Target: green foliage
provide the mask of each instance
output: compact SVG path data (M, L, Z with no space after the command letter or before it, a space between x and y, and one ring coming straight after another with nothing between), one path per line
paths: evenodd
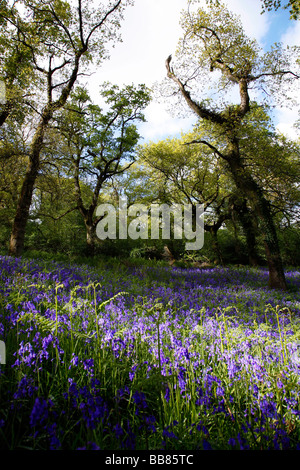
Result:
M281 43L276 43L272 46L270 51L264 52L257 42L246 35L239 17L228 10L225 4L221 2L210 2L207 9L203 8L193 9L183 12L181 23L183 30L183 36L179 42L176 54L179 63L174 66L173 72L185 87L192 79L193 83L193 96L197 96L196 101L203 111L220 110L226 119L231 108L223 105L228 99L227 92L234 86L239 86L239 92L243 90L242 83L247 84L244 89L249 88L263 91L262 101L282 104L291 98L286 88L293 85L299 76L299 68L295 61L299 53L299 47L290 47L284 48ZM238 118L237 112L240 106L235 109L235 113L231 115L231 119ZM212 90L218 93L212 101ZM198 0L191 0L191 4L200 4ZM212 118L211 113L206 113L206 117ZM209 84L207 79L210 75ZM282 86L287 83L287 87Z
M137 123L144 120L143 110L149 102L149 92L144 85L134 86L126 86L122 89L115 85L105 83L102 88L101 96L105 101L104 105L105 111L98 106L92 103L85 89L81 87L75 89L71 96L70 102L60 114L57 119L57 133L59 146L54 144L54 151L61 160L65 172L72 177L73 191L73 202L79 211L85 224L88 247L92 252L96 249L97 243L95 232L98 221L95 212L99 202L108 198L103 192L108 183L117 175L123 174L131 165L135 157L135 148L140 136L137 130Z
M243 28L240 18L229 11L224 4L220 3L212 7L207 11L201 8L195 13L189 11L182 13L181 25L184 32L184 35L178 46L178 54L184 53L186 61L197 60L201 68L207 68L211 72L215 69L219 69L224 72L226 77L226 72L236 76L240 76L245 73L245 69L254 73L258 69L259 63L259 47L256 41L248 38L245 34Z
M280 246L281 246L281 251L283 259L285 266L289 266L298 267L300 266L300 254L299 250L300 242L300 228L296 226L289 226L291 227L281 228L278 234Z

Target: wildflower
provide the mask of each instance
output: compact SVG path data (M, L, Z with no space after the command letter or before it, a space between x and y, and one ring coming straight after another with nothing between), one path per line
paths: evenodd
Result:
M279 378L277 381L277 387L280 389L284 388L284 386L281 380Z
M133 395L133 399L138 409L136 410L136 414L140 413L139 412L138 410L145 409L148 407L145 396L143 392L140 392L136 391Z
M57 426L55 422L47 427L47 430L49 434L49 446L50 450L56 450L60 448L61 447L61 443L57 436Z
M236 445L236 442L234 438L230 438L228 442L229 445L233 447Z
M13 395L14 400L18 400L23 398L32 397L37 390L37 389L38 388L33 385L33 380L29 378L25 375L26 376L22 377L18 384L18 386L17 390Z
M52 406L53 404L51 400L49 400L49 404L45 399L38 397L37 397L34 403L30 416L30 427L34 427L38 425L42 425L47 419L49 415L49 405Z
M167 385L164 397L167 402L169 403L170 397L170 390L168 386Z
M178 438L173 432L168 430L169 426L167 428L163 430L163 436L166 437L178 439Z
M73 381L73 379L68 379L68 380L70 384L68 392L71 395L73 395L77 397L79 396L79 393L76 382Z
M123 429L122 428L118 422L113 429L114 429L115 433L117 438L120 439L120 438L124 433Z
M147 429L152 431L154 434L156 431L156 427L155 429L154 423L156 422L156 418L152 415L151 416L147 416L145 419L145 424L147 425Z
M94 361L91 357L91 359L84 360L83 362L83 366L84 370L87 370L92 376L93 374Z
M245 437L244 439L240 434L241 433L238 433L237 438L238 441L240 446L240 450L245 450L249 448L249 447L246 443Z
M125 448L130 450L134 450L136 445L136 437L134 433L133 433L131 429L129 420L127 420L127 425L126 432L127 438L123 444L122 442L122 447L126 447Z
M87 448L86 446L82 447L78 447L77 450L101 450L99 446L96 443L92 442L89 441L87 445Z
M202 443L204 451L205 450L212 450L212 448L210 444L207 440L203 439Z
M79 359L78 356L76 356L73 352L72 355L70 362L72 366L73 364L73 366L77 367L79 363ZM71 366L69 366L69 369L71 369Z
M81 395L86 401L80 403L79 408L81 410L83 418L86 424L89 429L95 429L99 423L103 422L105 418L108 414L108 409L106 404L101 396L94 396L88 391L87 387L83 387L80 391Z
M270 418L275 419L279 416L278 415L276 408L276 403L272 401L268 401L264 398L263 398L260 403L260 407L263 414L266 416Z
M134 365L131 369L131 371L129 373L129 377L131 381L133 381L135 374L136 368L137 370L138 365Z
M201 421L196 427L197 430L204 433L206 435L210 434L209 433L207 429L202 423Z
M223 387L222 387L218 385L216 389L216 395L219 396L224 396L225 391L224 391Z

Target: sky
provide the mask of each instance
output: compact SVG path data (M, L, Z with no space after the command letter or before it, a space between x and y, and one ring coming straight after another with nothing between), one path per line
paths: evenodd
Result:
M182 31L179 23L182 10L186 10L187 0L135 0L135 5L127 8L121 28L122 42L116 45L111 51L111 58L103 63L102 67L89 79L88 84L92 98L97 102L99 94L99 85L105 81L109 81L120 86L128 84L138 84L143 83L151 88L155 82L160 82L166 77L165 61L169 54L174 54ZM300 45L300 21L290 20L288 11L281 10L261 14L261 0L222 0L233 13L240 15L245 32L250 37L256 39L264 50L268 50L273 43L282 42L286 45ZM139 125L139 130L144 142L161 140L170 137L178 137L183 132L191 131L196 120L195 116L175 117L169 112L167 105L154 100L146 109L144 114L147 122ZM291 138L298 138L299 136L293 126L294 122L299 118L298 109L283 109L277 110L274 116L276 125L279 131ZM205 5L205 0L200 0L198 6Z

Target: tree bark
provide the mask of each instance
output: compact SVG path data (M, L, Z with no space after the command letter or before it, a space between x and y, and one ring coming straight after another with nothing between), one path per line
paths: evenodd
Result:
M217 234L218 230L218 227L213 226L209 231L211 235L212 245L212 247L216 257L216 261L217 263L222 265L224 264L223 261L222 254L221 252Z
M74 184L77 203L77 207L81 215L85 225L86 231L86 250L88 256L93 256L95 253L96 247L98 243L98 238L96 234L96 230L97 224L99 220L94 220L94 213L96 209L97 205L98 196L102 185L102 181L99 176L96 187L93 193L93 198L91 204L86 208L83 201L82 196L79 176L80 158L80 153L79 151L77 157L74 162Z
M256 246L257 245L256 240L256 233L255 222L253 221L253 217L247 205L247 201L245 199L240 202L235 201L234 204L233 209L236 213L239 220L242 226L246 239L248 255L249 264L252 266L257 266L260 264Z
M103 218L94 219L93 215L95 210L92 208L87 209L82 206L79 210L83 218L86 230L86 252L87 256L91 257L96 254L97 246L98 248L101 246L101 242L98 238L96 233L97 223Z
M0 114L0 127L4 124L10 113L10 107L7 103L3 110Z
M40 165L40 154L43 143L45 129L51 118L51 114L49 110L45 110L43 114L32 141L31 147L29 164L23 182L18 202L10 239L9 248L9 255L14 256L20 256L24 248L25 232L29 214L35 182L37 177Z
M21 256L24 247L25 231L32 199L33 190L35 182L38 172L39 165L35 162L31 162L25 176L22 186L21 191L18 202L15 216L12 229L9 246L9 255L18 257Z
M87 255L90 256L94 256L96 249L98 238L97 240L96 231L96 227L94 223L93 222L85 221L86 233L87 251Z
M217 263L223 265L224 263L219 243L217 234L224 221L229 218L229 214L222 214L221 216L220 214L218 220L214 223L213 224L209 224L205 223L204 225L204 229L210 233L211 237L212 247L215 254Z
M260 224L263 237L269 271L269 282L268 284L270 288L287 290L287 287L282 262L277 235L276 230L271 211L269 202L266 200L260 187L246 171L240 161L239 157L230 157L229 162L232 174L237 187L249 200L260 221Z

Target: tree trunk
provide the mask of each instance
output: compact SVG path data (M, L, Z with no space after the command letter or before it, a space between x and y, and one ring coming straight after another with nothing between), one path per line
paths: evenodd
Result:
M229 218L229 214L227 213L225 214L219 214L218 216L218 220L212 224L209 224L205 223L204 225L204 229L210 233L211 237L212 247L215 254L217 263L223 265L224 263L219 243L217 233L221 226L222 226L223 222ZM194 215L196 215L195 209L194 211Z
M238 263L243 263L244 257L244 252L243 248L239 239L238 227L235 219L233 215L232 220L232 222L234 238L234 251L237 258Z
M83 205L79 204L78 208L84 222L86 230L86 252L87 256L94 256L96 252L96 248L100 246L100 241L97 236L96 231L97 226L99 219L94 220L93 216L94 210L91 205L87 210ZM81 199L80 200L82 203Z
M269 282L268 284L270 288L287 290L287 287L282 262L276 230L271 211L269 202L265 198L260 188L250 175L246 171L243 166L238 157L229 159L229 162L234 179L238 189L248 198L259 219L263 237L269 271Z
M38 173L39 165L39 161L35 161L30 163L23 182L18 202L15 216L14 220L10 239L9 250L9 255L14 256L20 256L22 253L24 247L25 231L29 213L35 181Z
M247 247L249 263L252 266L259 266L259 258L256 247L256 230L255 223L253 220L253 216L247 206L247 201L244 199L243 201L234 203L234 209L241 224L246 238Z
M212 226L209 231L211 235L212 247L216 257L216 261L217 263L222 265L224 264L223 261L219 243L217 233L219 228L214 226Z
M14 256L21 256L24 247L25 233L35 182L38 174L40 163L40 154L42 147L45 129L51 117L49 112L43 114L43 115L35 133L31 146L30 159L27 171L22 185L12 229L9 247L9 255Z
M87 252L88 257L89 256L94 256L96 249L97 244L96 227L94 223L92 221L92 223L85 221L86 231Z
M0 127L4 124L10 113L10 109L8 105L7 106L6 105L4 109L0 114Z
M47 79L48 79L47 91L48 95L48 102L43 111L31 144L30 155L30 162L22 187L12 230L9 248L9 254L15 256L21 256L24 246L25 233L34 187L40 164L40 155L43 145L45 132L49 123L53 116L54 112L63 107L67 100L77 78L79 66L79 61L82 54L87 50L85 45L75 56L74 66L69 80L61 92L59 99L53 103L52 98L52 94L54 87L52 83L53 70L49 68Z

